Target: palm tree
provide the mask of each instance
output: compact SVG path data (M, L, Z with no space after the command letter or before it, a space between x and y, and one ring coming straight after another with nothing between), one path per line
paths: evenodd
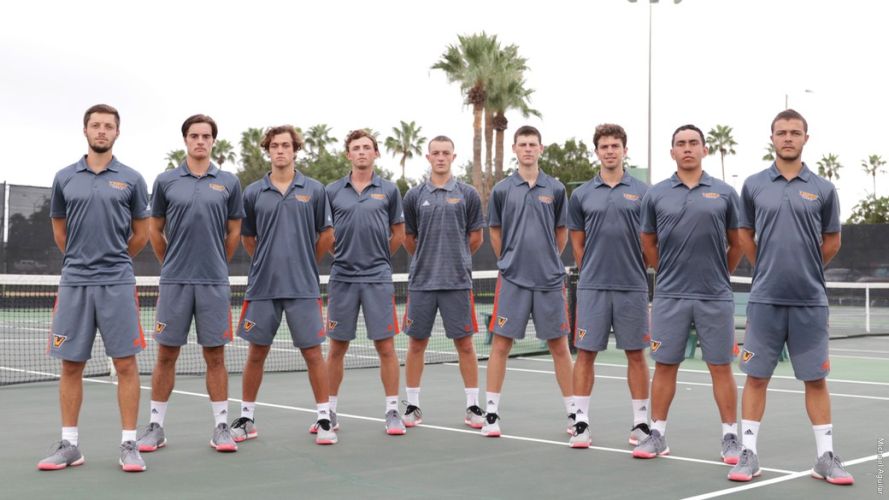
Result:
M232 144L228 141L224 139L219 139L221 140L215 141L211 151L211 157L217 164L221 168L225 162L235 163L236 159L236 154Z
M773 143L769 142L766 147L766 154L762 158L763 161L772 162L776 161L776 151Z
M830 181L834 179L840 180L839 171L843 166L838 160L838 155L830 153L823 156L822 159L817 162L818 170L818 175L825 177Z
M176 149L168 152L165 158L167 162L166 170L171 170L176 168L184 162L186 158L186 152L181 149Z
M494 60L499 49L499 43L495 35L490 36L483 32L481 34L463 35L458 36L458 44L449 46L432 68L444 71L450 83L458 83L465 96L465 103L473 107L473 150L472 183L482 194L483 202L486 201L482 178L481 163L482 139L482 119L487 96L486 85L490 80Z
M248 128L242 135L240 142L240 158L241 168L236 172L243 187L245 187L254 181L260 179L270 168L270 162L265 158L263 149L261 143L264 136L264 130L257 128Z
M722 179L725 180L725 176L724 159L726 155L732 155L736 154L734 147L738 145L732 136L732 127L721 125L716 125L716 127L710 130L706 139L709 154L714 154L719 151L721 161L722 173Z
M305 135L305 143L308 154L317 158L327 153L327 146L336 142L336 139L330 135L332 128L324 124L318 124L309 128Z
M872 176L873 182L873 194L876 198L876 177L878 173L886 173L881 167L886 166L886 161L882 159L880 155L872 154L866 160L862 160L861 165L867 174L868 175Z
M423 150L422 148L426 141L425 137L420 136L421 127L417 126L413 120L409 123L401 120L400 127L392 127L393 135L386 137L384 145L387 151L394 156L400 155L401 178L405 180L405 167L406 161L416 155L422 155Z

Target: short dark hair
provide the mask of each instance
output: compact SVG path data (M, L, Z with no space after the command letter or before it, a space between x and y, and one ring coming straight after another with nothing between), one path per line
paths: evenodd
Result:
M375 151L379 152L378 144L376 138L369 132L365 129L358 129L350 132L346 137L345 142L345 146L346 152L348 155L349 147L350 143L356 140L366 137L371 139Z
M261 143L261 147L268 152L271 142L276 135L283 134L289 134L293 142L294 152L301 150L304 144L304 140L296 129L291 125L280 125L282 126L269 127L266 131Z
M774 127L776 122L780 120L791 120L796 119L802 121L805 134L808 132L808 127L806 119L798 112L795 110L789 108L783 111L782 111L776 115L771 124L771 132L774 133Z
M453 141L449 137L442 135L440 135L435 137L430 140L427 146L427 151L431 147L431 143L434 142L447 142L451 144L453 150L454 148L455 150L455 145Z
M672 136L671 141L671 148L675 140L676 135L680 132L686 130L692 130L697 132L701 138L701 141L704 146L706 146L706 141L704 137L704 133L696 126L692 124L687 124L679 127L675 130Z
M85 113L83 118L83 122L84 128L86 128L90 118L93 113L99 113L110 114L114 115L116 123L118 129L120 125L120 117L119 113L116 108L106 104L96 104L87 109Z
M517 137L522 136L526 136L533 135L537 136L539 142L542 143L542 138L541 134L538 129L532 126L528 125L524 125L517 129L514 135L514 144L516 143Z
M603 137L614 137L620 139L624 148L627 144L627 136L625 130L620 125L612 124L601 124L596 127L593 139L594 143L594 148L598 149L598 142Z
M217 124L210 116L202 114L196 114L187 118L183 123L181 127L182 137L186 138L190 126L200 123L210 124L212 136L214 140L217 138L218 130Z

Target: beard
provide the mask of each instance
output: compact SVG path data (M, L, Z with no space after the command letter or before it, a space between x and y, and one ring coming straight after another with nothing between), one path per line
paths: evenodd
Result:
M785 154L780 153L782 152L776 152L776 156L782 160L788 162L794 162L800 158L801 157L801 153L796 153L791 155Z
M110 139L106 145L100 145L93 142L88 142L90 150L96 153L101 154L107 153L107 152L112 150L115 141Z

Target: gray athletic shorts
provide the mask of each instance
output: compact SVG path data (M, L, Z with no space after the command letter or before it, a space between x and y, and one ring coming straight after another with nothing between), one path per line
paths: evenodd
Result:
M373 340L382 340L390 338L399 333L399 328L395 306L394 287L393 283L354 283L331 280L328 284L328 310L327 335L334 340L343 341L355 340L356 335L359 306L362 310L367 331L367 338Z
M711 364L720 365L731 363L734 357L734 305L732 301L662 298L654 297L651 324L651 357L657 362L668 364L678 364L682 362L691 328L693 322L701 344L704 361Z
M783 306L750 302L747 306L747 325L744 344L739 363L742 371L749 375L760 378L771 378L785 343L786 343L796 378L802 381L819 380L826 377L830 371L829 352L829 308L825 306Z
M173 284L161 284L159 287L154 338L158 343L167 346L181 346L186 344L193 317L196 324L197 340L200 345L207 347L215 347L224 345L233 339L229 285Z
M273 299L244 301L238 324L238 336L254 344L266 346L271 345L278 331L283 315L286 311L286 318L294 347L303 349L313 347L322 343L325 338L325 333L321 299L304 298L300 299Z
M402 323L405 334L415 339L425 339L430 337L436 317L436 312L440 310L446 336L450 339L458 339L478 332L478 328L474 304L474 298L471 290L439 290L437 291L410 291L405 312Z
M606 350L609 334L613 327L617 343L617 348L624 350L641 350L648 346L650 340L649 331L648 294L643 291L622 291L577 289L577 307L574 345L579 349L598 352Z
M53 313L48 349L48 353L54 357L69 361L82 362L90 359L97 328L101 334L107 356L113 358L125 358L141 352L145 347L144 335L139 319L138 299L135 284L120 285L60 286Z
M523 339L529 318L533 316L533 320L537 338L543 340L555 339L569 334L570 328L564 288L555 290L536 290L519 287L498 275L491 323L488 328L495 334L514 339Z

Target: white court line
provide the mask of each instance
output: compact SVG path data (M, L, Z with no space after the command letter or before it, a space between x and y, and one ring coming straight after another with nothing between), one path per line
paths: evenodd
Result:
M828 382L844 383L866 385L889 386L889 383L885 382L862 381L856 380L828 378ZM515 359L530 361L551 363L553 358L545 357L536 358L519 356ZM701 370L680 368L678 371L688 373L710 374L708 370ZM627 368L626 364L601 363L597 361L594 365L622 368ZM794 376L788 376L774 375L770 378L774 379L797 380ZM735 377L746 377L746 374L739 372L732 372ZM653 371L655 367L650 367L648 370Z
M831 348L830 351L849 352L866 352L880 354L889 354L889 351L876 350L868 349L861 349L839 348Z
M520 441L554 445L564 447L568 446L568 442L502 434L499 439L515 440ZM671 455L667 455L658 458L726 467L724 462ZM288 405L261 402L257 401L256 406L288 410L316 414L317 409L304 408ZM457 428L424 424L420 424L416 427L480 436L479 431ZM338 418L343 417L366 421L385 423L385 419L344 413L337 413ZM57 374L20 369L0 367L0 370L7 370L60 378ZM590 446L590 449L595 450L625 454L632 453L631 450L594 446ZM208 394L174 389L171 393L208 399ZM83 381L108 385L118 385L111 381L84 377ZM784 474L789 474L793 472L781 469L762 468L762 470ZM151 387L140 385L140 390L151 392ZM242 403L243 400L232 398L227 399L233 402Z
M883 401L889 401L889 397L885 397L853 394L837 393L831 392L829 396L836 397L843 397L859 399L867 399ZM545 374L550 374L554 375L555 371L526 369L520 368L507 367L506 371L512 371ZM781 389L767 388L767 392L774 392L796 394L805 394L804 390ZM686 385L695 386L712 387L712 383L689 382L677 381L677 385ZM597 375L596 378L600 378L618 380L626 380L627 377ZM488 366L479 364L479 369L486 369ZM455 363L443 363L452 366L460 366ZM743 386L737 386L738 390L743 390Z
M685 498L684 500L704 500L717 497L766 486L799 478L799 477L810 476L812 471L810 468L809 470L795 472L788 475L767 480L754 482L743 485ZM844 462L845 467L876 460L882 455L872 455L866 457Z
M874 360L889 361L889 357L861 356L843 355L835 354L831 354L830 357L832 358L855 359L863 359Z

